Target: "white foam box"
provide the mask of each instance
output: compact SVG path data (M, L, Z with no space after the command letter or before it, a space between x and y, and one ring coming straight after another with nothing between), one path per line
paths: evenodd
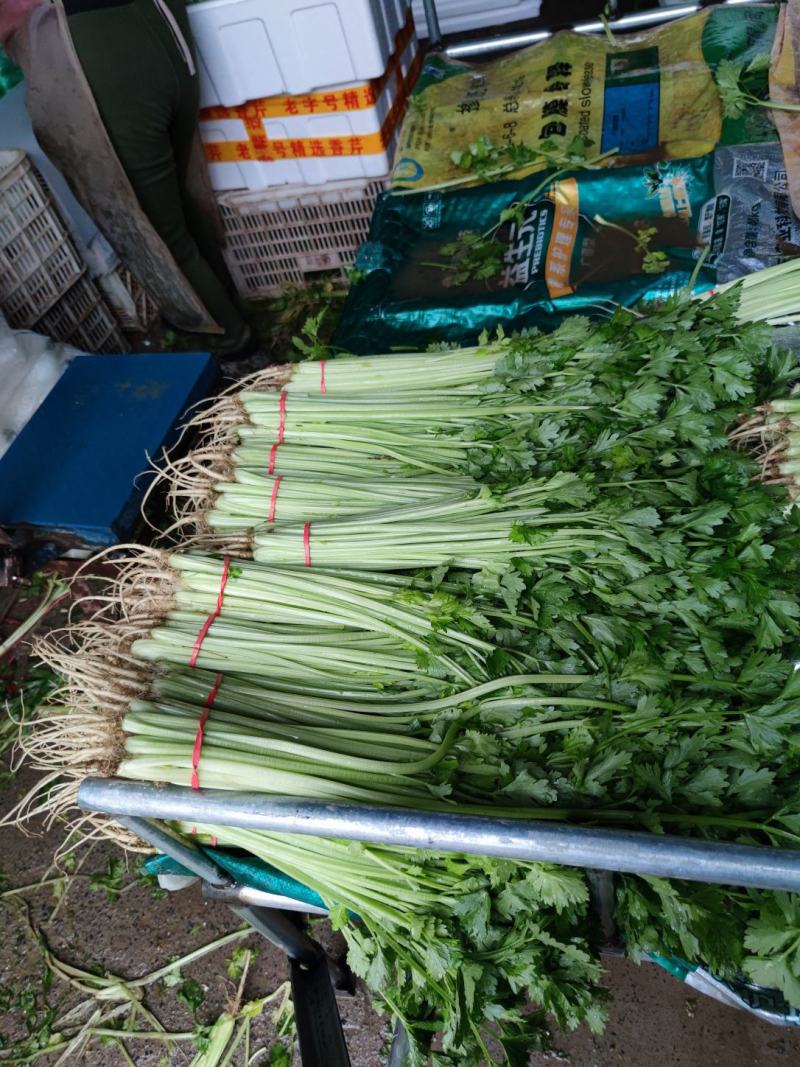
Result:
M284 93L299 94L322 88L370 80L383 74L408 10L408 0L326 0L322 3L311 0L203 0L188 6L189 19L198 55L201 108L217 105L234 106L252 100Z
M212 188L220 192L245 189L258 190L281 185L321 185L332 181L381 178L391 169L398 131L408 93L416 76L418 43L414 34L380 90L373 106L314 114L283 115L260 120L267 137L272 141L340 139L345 149L352 138L374 138L384 131L382 150L355 154L309 156L261 161L246 159L222 162L207 161ZM243 117L207 117L201 112L199 127L203 143L243 142L249 140L249 132ZM361 94L369 84L358 83L337 88L337 93Z
M265 162L255 161L242 161L238 163L210 163L209 170L212 188L219 192L241 190L245 189L255 191L277 186L294 184L313 185L322 185L330 182L353 179L374 179L382 177L392 168L397 139L396 130L383 151L367 154L336 157L316 157Z
M493 3L482 0L436 0L436 7L442 34L457 33L492 26L503 27L505 23L537 18L541 9L541 0L505 0L505 2ZM423 0L411 0L419 37L428 37L427 23L425 18Z

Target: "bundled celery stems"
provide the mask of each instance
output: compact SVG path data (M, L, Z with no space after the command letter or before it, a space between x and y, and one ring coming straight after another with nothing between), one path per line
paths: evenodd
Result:
M793 667L800 630L800 527L784 488L791 462L793 401L785 399L798 367L759 321L796 315L796 268L791 265L702 300L679 303L646 317L623 311L598 326L576 317L549 335L495 341L459 351L310 363L264 371L196 418L202 437L189 456L164 468L175 513L176 550L135 549L109 589L103 610L40 648L66 682L25 744L49 787L26 798L20 811L60 814L73 804L77 782L89 772L200 788L243 789L297 797L609 825L795 847L800 841L794 750L800 724L800 688ZM317 890L348 938L353 966L408 1028L414 1063L427 1062L432 1034L442 1033L438 1064L478 1065L500 1055L510 1062L546 1039L545 1012L563 1026L602 1025L600 978L583 874L552 867L197 825L201 838L249 851ZM779 910L784 928L795 923L792 898L626 877L619 880L617 919L633 954L657 950L777 987L800 1007L800 969L785 940L760 936Z
M455 351L281 365L256 374L190 424L202 433L202 444L182 460L161 465L177 521L172 531L201 548L233 551L269 562L298 564L305 560L302 533L306 521L326 523L314 532L319 563L369 565L363 551L375 547L381 567L389 548L371 544L366 534L380 522L328 525L331 521L391 510L406 522L399 508L409 508L406 521L440 522L438 535L462 521L465 501L473 504L490 465L496 482L504 479L511 449L524 438L524 427L546 415L579 414L595 401L581 383L585 368L593 365L597 354L592 345L571 353L569 363L544 372L547 400L536 390L516 389L513 366L497 371L498 360L513 346L500 343ZM800 261L790 261L723 286L705 301L732 290L736 295L735 318L745 322L792 322L800 315ZM765 478L792 478L792 442L786 438L793 401L776 399L769 427L762 431L760 412L747 425L749 442L765 444ZM547 438L525 443L545 455ZM477 531L491 535L494 527L478 521ZM409 545L407 565L416 563ZM448 558L444 544L438 558Z
M774 399L760 407L754 415L742 419L740 423L730 434L730 439L739 447L747 449L757 457L761 468L759 477L767 484L784 486L792 501L800 494L800 394Z

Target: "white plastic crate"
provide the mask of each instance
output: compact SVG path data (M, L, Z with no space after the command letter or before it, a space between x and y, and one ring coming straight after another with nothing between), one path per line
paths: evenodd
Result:
M490 26L502 27L505 23L537 18L541 9L541 0L505 0L505 2L493 3L486 0L437 0L436 6L441 30L443 34L458 33ZM411 0L419 37L427 37L428 33L422 0Z
M395 46L395 38L404 21L409 0L203 0L188 7L189 19L198 54L201 108L216 105L234 106L251 100L284 93L299 94L327 86L333 86L380 77Z
M316 94L321 101L329 100L328 110L286 115L286 98L258 101L233 109L213 108L200 113L200 134L206 146L210 182L217 191L243 189L258 190L273 186L302 183L318 186L327 182L381 177L391 169L398 128L405 110L407 97L418 70L418 43L411 27L411 39L400 54L395 57L383 78L371 82L342 87L336 93ZM375 101L364 107L364 100ZM348 97L354 105L348 109Z
M116 320L95 285L86 277L81 277L47 312L35 325L36 332L70 344L84 352L93 353L118 353L127 351L128 347L119 330Z
M289 285L303 285L321 273L335 272L344 279L359 247L367 237L376 198L389 184L388 173L379 181L329 184L317 189L304 186L259 192L228 193L218 198L226 235L226 260L240 294L245 297L276 297Z
M0 150L0 305L10 325L16 328L26 328L42 316L82 274L84 266L50 198L46 187L23 152L14 150Z

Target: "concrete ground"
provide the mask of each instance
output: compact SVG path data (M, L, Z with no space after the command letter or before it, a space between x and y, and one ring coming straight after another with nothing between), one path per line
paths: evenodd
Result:
M123 893L113 902L85 876L105 872L109 861L121 856L115 846L100 842L86 857L63 900L55 899L60 883L9 896L9 889L33 884L48 874L54 852L65 836L63 827L31 836L11 827L0 828L0 866L4 879L0 899L0 1036L12 1040L26 1036L18 997L11 996L27 981L28 998L41 989L42 961L18 901L28 900L30 917L58 958L86 970L98 967L127 979L137 978L241 926L225 905L203 901L197 886L156 898L151 887L139 884L133 872L122 879ZM800 1033L773 1027L697 994L651 964L638 967L624 959L607 959L607 982L613 996L607 1030L599 1038L582 1029L571 1035L555 1034L556 1055L533 1054L530 1067L549 1067L569 1061L574 1067L664 1067L787 1067L800 1063ZM386 1020L373 1011L368 993L360 987L354 996L340 996L339 1003L353 1067L377 1067L383 1063L388 1032ZM127 1042L129 1060L113 1045L103 1045L97 1037L87 1048L65 1062L90 1067L169 1067L190 1063L194 1050L191 1042L181 1042L170 1055L159 1042L132 1039ZM196 979L205 994L196 1016L200 1023L210 1023L223 1011L236 986L225 971L234 943L183 969L181 977ZM244 1000L250 1000L276 990L287 977L285 957L254 934L241 943L259 948L259 954L248 975ZM169 1031L191 1032L195 1025L191 1012L177 997L177 988L158 982L148 989L144 1003ZM266 1050L253 1064L264 1063L275 1036L268 1007L254 1025L251 1052ZM0 810L5 810L35 779L28 771L0 784ZM82 996L57 979L45 998L62 1011ZM336 944L324 920L315 924L314 936L335 949ZM43 1067L52 1067L59 1057L54 1053L35 1059ZM5 1061L0 1040L0 1065Z

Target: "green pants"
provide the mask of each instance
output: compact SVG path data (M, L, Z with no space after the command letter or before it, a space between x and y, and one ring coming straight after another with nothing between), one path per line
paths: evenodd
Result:
M194 207L185 193L185 179L197 123L199 91L184 0L131 0L124 2L69 14L69 29L82 66L112 144L129 179L142 208L211 315L225 331L223 349L234 349L246 341L250 331L233 301L234 290L211 221Z

